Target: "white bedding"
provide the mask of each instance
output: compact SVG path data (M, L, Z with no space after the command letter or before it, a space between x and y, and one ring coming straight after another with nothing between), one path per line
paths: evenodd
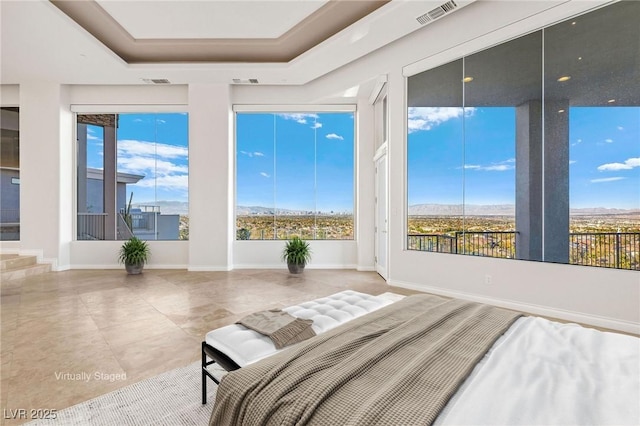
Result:
M449 402L436 421L435 425L640 425L640 338L598 331L571 324L562 324L535 317L525 317L520 319L498 340Z
M316 334L320 334L348 321L393 303L392 298L383 296L375 296L350 290L346 290L335 294L281 309L294 317L313 320L312 327ZM233 324L210 331L204 339L209 345L221 351L242 367L278 352L273 343L268 337L238 324Z

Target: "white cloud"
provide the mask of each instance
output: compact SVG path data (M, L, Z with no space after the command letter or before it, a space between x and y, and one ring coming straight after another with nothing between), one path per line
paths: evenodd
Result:
M465 169L471 170L486 171L506 171L515 169L515 159L508 159L501 162L485 166L481 165L473 164L467 164L462 167Z
M270 175L264 172L260 172L260 175L266 178L269 178L270 176Z
M636 167L640 167L640 156L635 158L631 158L627 159L624 163L609 163L596 167L600 171L613 171L626 170L630 170Z
M593 179L589 182L593 183L597 183L610 182L617 181L625 179L624 177L612 177L608 178L605 178Z
M505 171L514 169L515 167L511 165L505 164L502 164L498 165L493 165L482 168L482 170L489 171Z
M137 123L142 122L143 122L143 120L139 118L137 118L132 121L134 122L139 122Z
M140 180L137 184L138 186L147 187L154 187L175 190L188 190L188 174L182 174L180 175L174 175L158 176L154 179L144 179Z
M252 152L242 151L241 149L240 154L245 155L249 157L262 157L265 155L261 152Z
M577 139L575 143L571 144L571 146L576 146L580 144L580 142L581 144L583 140L581 139Z
M617 128L619 131L623 131L624 129L625 128L621 126L617 126Z
M332 139L343 140L345 139L341 136L334 133L331 133L327 135L326 136L327 139Z
M188 173L188 166L178 165L171 162L152 158L150 157L118 157L118 170L128 173L141 174L148 176L160 176L178 173Z
M188 148L179 146L136 140L120 140L118 144L118 171L146 176L135 185L143 187L156 187L160 189L177 190L188 190L188 167L185 163L188 157Z
M156 122L159 123L163 124L167 122L166 121L162 119L156 119Z
M322 127L322 123L318 122L316 122L310 127L313 129L321 128Z
M613 139L609 138L605 139L605 142L608 143L612 143L614 142Z
M188 158L188 148L184 147L159 143L134 140L120 140L118 143L118 156L122 155L127 156L131 155L138 156L156 156L162 158Z
M87 140L96 140L101 141L103 140L102 133L101 131L99 136L96 135L96 129L91 127L92 126L88 126L86 127L87 135Z
M449 120L462 117L463 113L467 116L472 116L475 112L475 108L441 107L413 107L408 109L408 127L409 133L411 133L422 130L430 130L434 127Z
M302 124L306 124L308 119L317 119L319 115L312 113L280 113L282 114L277 114L281 117L288 120L294 120L299 123Z
M577 163L577 160L570 160L569 163L570 165L573 164Z

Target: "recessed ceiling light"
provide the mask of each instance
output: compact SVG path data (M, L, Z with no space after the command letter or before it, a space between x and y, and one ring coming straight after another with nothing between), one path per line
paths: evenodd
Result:
M468 77L464 77L462 81L465 83L467 83L473 81L474 78L470 76L466 76Z
M611 103L613 103L617 100L613 99L610 99L606 102Z
M582 60L582 59L581 55L579 58L578 56L578 60Z
M574 21L570 24L573 26L577 25L576 24L576 21Z
M563 113L566 111L564 109L560 109L559 111L558 109L558 113Z
M571 76L562 76L557 79L558 82L563 82L567 81L571 79Z

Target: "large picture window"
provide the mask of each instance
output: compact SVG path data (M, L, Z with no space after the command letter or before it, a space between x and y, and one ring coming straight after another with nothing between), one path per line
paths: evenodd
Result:
M640 2L619 2L415 75L408 78L408 136L407 140L408 206L407 249L414 250L543 261L625 269L640 270L640 85L633 83L638 80L640 55Z
M305 239L331 240L354 239L354 112L236 112L236 238L242 240L287 239L295 235Z
M144 240L187 240L189 233L188 202L188 117L186 113L123 113L119 114L77 114L78 157L77 162L77 239L82 240L122 240L135 236Z

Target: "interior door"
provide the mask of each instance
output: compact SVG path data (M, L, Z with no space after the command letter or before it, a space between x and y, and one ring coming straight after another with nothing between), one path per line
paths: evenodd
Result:
M375 204L376 213L375 218L375 264L376 270L383 278L387 279L387 257L388 243L387 239L388 233L388 220L387 213L388 209L387 186L387 154L385 153L375 160L376 182L375 189L376 193Z

